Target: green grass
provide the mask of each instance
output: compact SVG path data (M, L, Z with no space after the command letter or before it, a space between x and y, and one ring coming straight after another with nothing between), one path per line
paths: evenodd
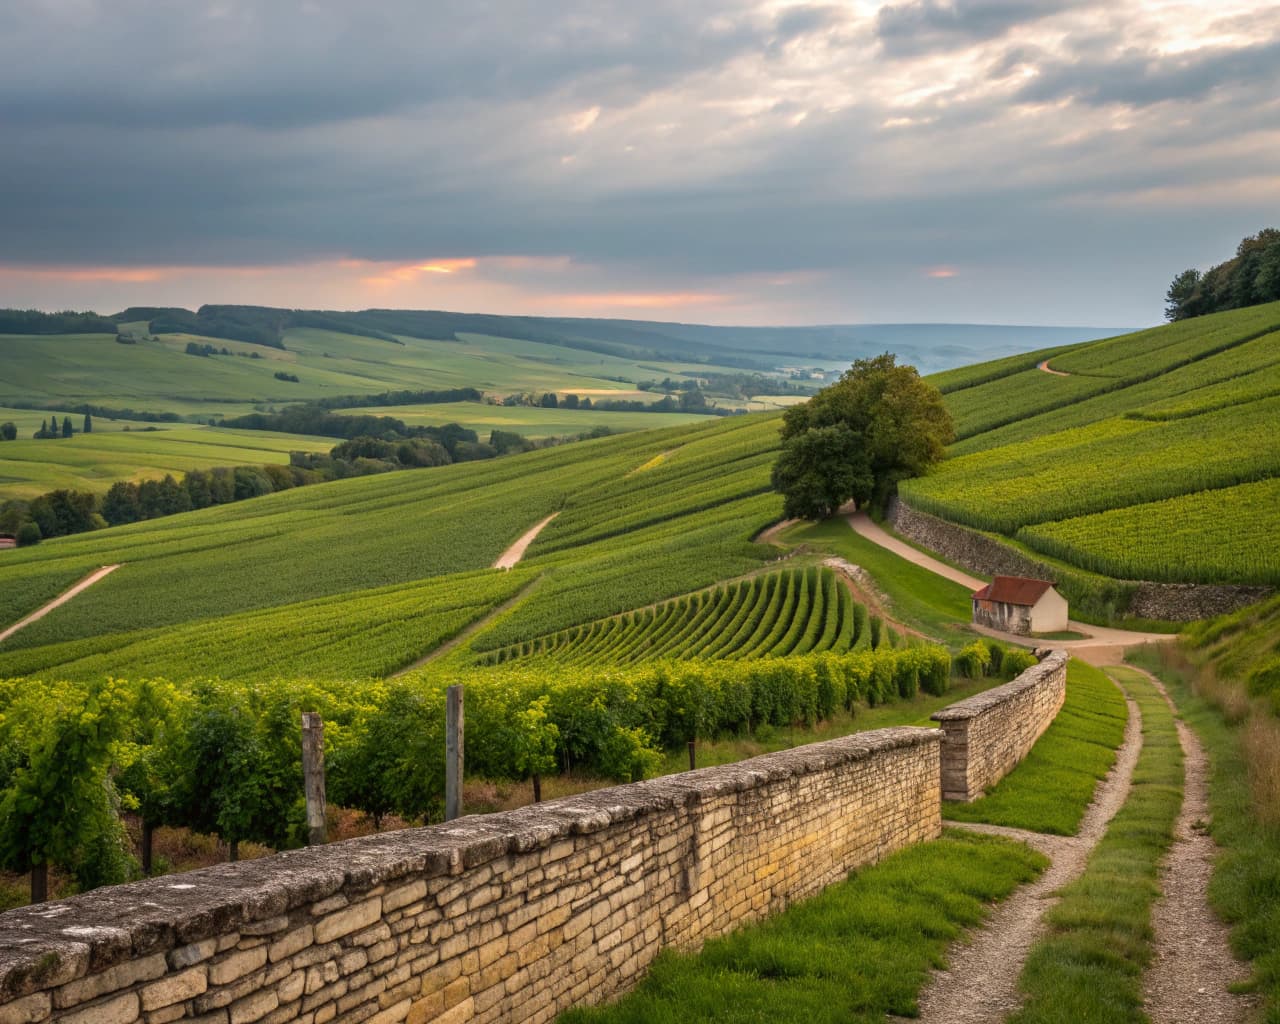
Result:
M1064 889L1061 902L1046 914L1049 934L1032 948L1019 981L1028 1002L1009 1020L1015 1024L1068 1021L1095 1024L1147 1021L1142 1009L1142 973L1152 957L1151 906L1159 895L1158 876L1160 860L1172 842L1174 824L1182 801L1183 761L1172 710L1145 677L1131 670L1114 669L1141 709L1143 720L1143 747L1135 769L1130 795L1090 857L1083 875Z
M971 595L968 589L905 560L856 534L843 519L834 519L820 524L793 528L786 533L786 540L830 551L863 568L875 578L877 586L889 599L895 618L934 637L958 643L970 640Z
M1060 835L1074 835L1097 786L1111 768L1123 737L1127 714L1124 698L1114 684L1098 669L1074 659L1069 662L1066 698L1062 709L1024 760L986 794L972 803L945 803L943 813L947 820L995 824Z
M733 1022L800 1022L808 1024L863 1022L881 1024L887 1014L915 1016L918 994L932 968L943 965L947 945L987 916L991 904L1037 876L1048 862L1024 845L990 837L948 833L942 839L901 851L774 918L707 943L698 955L662 953L637 991L609 1007L573 1009L559 1017L562 1024L671 1024L702 1021Z

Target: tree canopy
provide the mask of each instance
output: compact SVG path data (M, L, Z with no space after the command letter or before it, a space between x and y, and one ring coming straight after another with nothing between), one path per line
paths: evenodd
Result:
M1173 321L1280 300L1280 229L1268 228L1242 240L1238 245L1235 257L1217 265L1202 273L1195 269L1185 270L1175 277L1166 294L1166 319Z
M937 389L920 378L914 366L897 366L894 355L888 354L856 361L839 381L785 412L782 433L783 447L772 473L773 487L783 494L786 516L815 519L830 516L847 501L882 503L892 494L899 480L921 474L942 457L945 446L954 438L953 422Z

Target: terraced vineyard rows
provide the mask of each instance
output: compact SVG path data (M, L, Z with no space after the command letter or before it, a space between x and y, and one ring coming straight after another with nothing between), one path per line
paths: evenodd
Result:
M1280 508L1280 479L1274 478L1230 488L1212 490L1022 529L1016 536L1036 550L1089 570L1120 578L1179 581L1191 576L1210 582L1280 585L1280 550L1276 545L1275 509Z
M715 659L736 660L827 652L842 653L871 646L866 608L853 601L847 588L830 568L812 566L768 573L662 603L654 608L633 611L488 652L479 663L493 666L531 657L576 666L627 664L656 659Z

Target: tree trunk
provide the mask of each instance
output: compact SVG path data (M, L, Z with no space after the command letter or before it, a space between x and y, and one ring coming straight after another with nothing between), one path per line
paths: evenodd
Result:
M48 899L48 866L46 861L32 865L30 876L30 887L31 903L36 904L44 902Z
M144 818L142 822L141 835L141 862L144 875L149 877L152 873L153 861L153 841L154 825Z
M541 784L541 778L539 773L532 774L533 795L534 803L540 803L542 799Z

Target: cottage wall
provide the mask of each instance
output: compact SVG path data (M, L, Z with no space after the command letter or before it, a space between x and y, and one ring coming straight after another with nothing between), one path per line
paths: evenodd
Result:
M1028 669L1011 682L952 705L932 715L944 731L941 783L943 799L967 801L976 799L1007 774L1025 756L1059 711L1065 698L1067 653L1053 650L1041 663Z
M1028 635L1032 630L1031 609L1025 606L993 601L974 599L973 604L973 623L1016 635Z
M1030 633L1053 633L1067 630L1069 625L1068 602L1053 589L1044 593L1029 611L1029 619Z
M754 759L423 829L401 831L121 886L0 915L0 1024L64 1021L70 1024L165 1024L182 1019L214 1024L348 1021L391 1022L548 1021L567 1006L604 1000L633 986L663 946L689 947L789 905L899 848L940 835L940 731L899 728L868 732Z

